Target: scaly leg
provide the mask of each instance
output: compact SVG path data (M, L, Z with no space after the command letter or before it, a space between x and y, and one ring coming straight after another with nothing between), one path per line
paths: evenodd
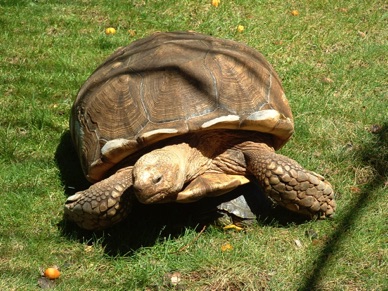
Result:
M77 223L82 228L92 230L104 229L105 228L111 226L126 217L131 209L133 195L131 191L126 191L132 184L132 167L128 167L120 170L108 178L94 184L87 189L76 193L68 198L65 205L65 217Z
M256 177L268 196L278 204L292 211L307 215L311 218L318 217L322 218L331 216L335 212L336 204L334 200L334 192L330 183L321 176L311 171L306 170L295 161L285 156L275 153L271 148L266 145L262 144L253 149L249 147L246 149L242 149L246 160L248 170Z

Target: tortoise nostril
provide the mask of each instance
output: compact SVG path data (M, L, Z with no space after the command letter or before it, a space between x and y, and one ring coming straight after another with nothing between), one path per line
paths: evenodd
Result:
M161 175L159 175L155 177L152 179L152 182L155 184L157 184L162 180L163 176Z

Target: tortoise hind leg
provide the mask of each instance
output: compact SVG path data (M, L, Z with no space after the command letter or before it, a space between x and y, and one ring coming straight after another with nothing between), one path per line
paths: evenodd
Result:
M243 150L247 165L248 170L256 177L268 196L278 204L292 211L307 215L311 218L318 216L319 218L329 217L335 212L336 204L334 200L334 192L331 185L321 176L300 166L296 161L282 155L277 154L267 146L263 145L262 149L260 148Z
M67 198L64 211L66 218L73 221L82 228L92 230L104 229L105 228L111 226L125 218L131 210L132 193L128 188L132 186L132 167L128 167L118 171L108 178L90 186L88 189L79 192Z

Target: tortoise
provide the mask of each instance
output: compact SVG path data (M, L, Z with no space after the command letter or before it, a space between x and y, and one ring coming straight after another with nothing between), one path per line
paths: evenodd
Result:
M83 228L92 230L107 228L124 219L130 211L134 199L146 204L175 202L190 203L205 197L216 197L255 180L273 202L290 210L312 218L323 218L332 216L336 207L333 188L321 175L305 169L294 160L276 153L290 138L294 131L293 116L277 73L259 52L241 43L193 32L159 32L118 49L97 68L80 89L72 108L70 120L70 132L86 178L93 184L87 189L70 196L65 203L65 216Z

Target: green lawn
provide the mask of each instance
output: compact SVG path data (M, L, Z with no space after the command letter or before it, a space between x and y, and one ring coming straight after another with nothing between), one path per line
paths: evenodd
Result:
M35 290L48 283L39 279L41 270L54 265L60 267L61 277L50 283L58 290L371 290L388 290L388 198L388 116L387 71L388 7L385 1L332 1L328 0L306 1L222 1L218 7L211 6L211 1L165 0L105 1L101 0L45 1L0 0L0 200L0 290ZM279 74L294 113L296 134L280 152L299 161L303 166L326 176L336 188L338 209L334 219L322 221L301 221L294 217L283 218L279 208L244 231L225 231L211 224L204 228L180 218L188 209L171 210L171 206L138 206L128 220L104 232L92 233L83 231L63 220L63 205L67 196L87 186L69 141L68 122L70 108L79 88L96 67L117 48L156 31L169 31L192 30L246 43L262 52L273 65ZM181 280L176 287L170 285L173 272L179 273ZM114 35L105 35L107 26L118 30ZM237 25L245 26L242 32L237 31ZM231 249L223 251L224 244L229 244ZM297 10L300 14L292 15L291 10Z

